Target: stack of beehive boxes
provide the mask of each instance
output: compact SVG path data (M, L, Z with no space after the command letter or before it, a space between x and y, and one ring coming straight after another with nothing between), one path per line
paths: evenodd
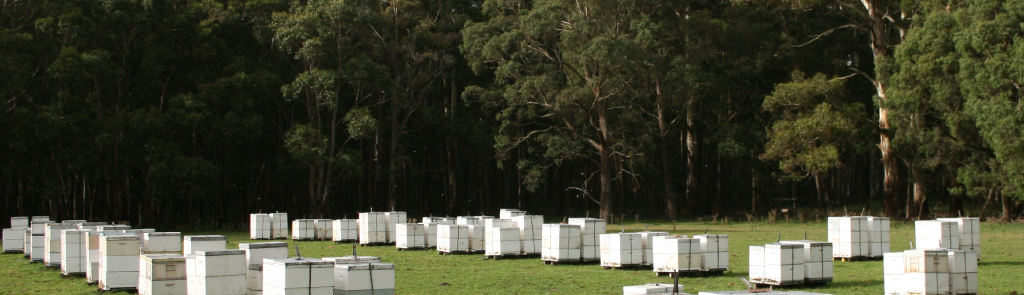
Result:
M219 294L224 295L243 295L247 293L246 278L245 250L197 250L194 254L186 258L188 294L203 295Z
M225 236L221 235L197 235L193 236L184 236L184 255L193 255L197 251L206 251L227 250L226 245L227 241Z
M75 274L84 274L86 270L85 263L87 253L85 248L86 236L87 230L65 230L61 232L60 247L60 262L61 274L65 276Z
M647 231L643 232L640 232L643 251L643 258L642 265L647 266L653 266L653 238L659 236L667 236L670 234L667 232L656 232Z
M959 242L958 225L957 221L928 220L919 220L915 222L915 238L916 240L915 249L960 249Z
M140 246L139 237L134 235L122 234L104 234L99 237L99 253L98 276L99 288L103 290L129 290L138 288Z
M174 295L187 294L187 283L186 264L184 256L177 254L142 254L139 261L138 293L141 295Z
M513 218L520 231L520 238L522 246L521 254L526 255L535 255L541 253L542 243L541 238L543 224L544 220L542 215L521 215Z
M296 219L292 221L291 229L292 233L292 239L297 241L308 240L313 240L316 236L315 219Z
M605 233L606 223L604 219L584 218L568 218L568 224L579 225L581 228L581 254L580 259L583 261L594 261L600 259L600 244L599 235Z
M486 256L496 257L508 255L519 255L522 250L522 242L520 239L520 230L516 227L490 227L491 235L491 239L488 247L485 253Z
M520 210L516 209L500 209L499 212L499 218L502 219L513 219L516 217L526 215L527 212L525 211Z
M250 214L250 239L254 240L265 239L271 239L272 235L272 225L271 221L270 214Z
M804 271L805 283L810 284L816 284L832 282L833 278L833 263L832 244L827 242L823 242L804 240L796 241L782 241L781 244L794 244L803 246L804 266Z
M952 221L957 223L959 242L958 242L960 250L977 252L978 259L981 259L981 245L980 222L979 218L963 217L957 218L939 218L940 221Z
M867 216L869 235L867 256L873 258L881 258L884 253L890 252L890 221L888 217L881 217Z
M239 249L245 251L246 273L246 282L247 294L261 294L263 285L262 279L263 277L263 263L264 259L280 259L287 258L288 254L288 247L286 242L265 242L263 243L239 243Z
M314 219L314 239L319 240L333 240L333 220L329 219Z
M28 217L11 217L11 228L7 228L3 229L3 252L12 253L24 252L25 236L25 231L29 226Z
M445 224L451 224L447 218L437 217L424 217L421 224L423 225L424 229L425 243L426 247L431 248L437 247L438 243L438 226Z
M23 258L30 259L32 250L31 243L33 235L32 234L32 230L30 227L24 229L23 238L23 246L22 250L23 254Z
M638 233L619 233L615 234L603 234L599 235L600 245L600 265L607 268L613 267L634 266L640 266L643 261L643 255L642 236Z
M424 233L424 225L417 223L400 223L395 225L396 238L395 243L397 249L409 249L422 248L426 247L426 236Z
M470 242L469 227L465 225L457 225L443 224L438 226L437 246L436 247L437 251L444 253L463 252L470 252Z
M45 237L45 225L51 221L35 220L31 220L31 238L29 244L31 251L28 253L30 257L30 262L44 262L44 257L46 256Z
M332 239L334 242L338 242L357 241L359 236L358 224L358 220L354 219L341 219L337 220L333 220L332 231L333 229Z
M142 234L142 253L147 254L169 254L182 252L182 237L180 232L148 232Z
M579 225L560 224L544 224L542 228L542 260L550 262L571 262L580 260L581 228Z
M884 276L884 286L885 294L907 295L912 294L950 294L950 259L948 250L937 249L935 250L909 250L902 252L885 253L883 262Z
M280 259L264 259L264 276L262 294L273 295L303 294L314 295L329 295L334 294L334 263L317 259L295 258L284 258Z
M750 246L749 263L749 273L751 282L777 286L800 284L804 284L804 246L797 244L783 244L777 243L760 246Z
M828 242L832 243L834 248L834 258L848 258L865 257L869 254L870 230L867 217L859 216L851 216L847 217L828 217Z
M53 223L45 223L44 238L44 252L46 253L44 257L44 265L50 267L59 267L61 260L61 241L60 241L63 230L73 230L77 229L77 226L73 224Z
M397 240L397 224L404 223L408 223L407 213L400 211L393 211L389 212L384 212L386 224L387 238L386 243L395 243Z
M977 266L979 254L975 251L955 250L950 250L948 253L950 264L950 290L951 294L978 294L978 279Z
M336 262L334 268L334 294L368 295L375 294L394 294L395 284L395 276L394 265L389 263L369 262L362 262L348 263Z
M358 225L359 233L359 243L364 245L373 244L387 243L387 223L384 212L365 212L363 213L359 213Z
M693 236L700 240L701 251L702 255L701 260L701 271L712 272L725 271L729 269L729 248L728 235L703 234ZM828 258L831 260L831 256Z
M85 233L85 247L86 251L85 260L85 264L86 282L90 284L98 282L99 278L100 248L100 237L103 235L114 235L115 233L104 231L96 230L94 231L89 231Z
M513 219L487 219L485 222L485 235L484 239L485 247L485 255L490 256L499 256L503 255L494 253L501 253L500 249L502 245L501 244L502 239L498 232L503 228L511 228L516 229L516 240L518 244L518 227L516 227ZM511 234L503 235L506 240L511 238ZM511 244L506 246L506 252L512 250L509 248ZM517 248L522 246L516 244Z
M659 273L692 272L698 272L701 268L701 249L700 240L683 236L657 236L653 238L653 271Z
M270 213L271 223L271 239L287 239L289 232L289 221L287 213Z

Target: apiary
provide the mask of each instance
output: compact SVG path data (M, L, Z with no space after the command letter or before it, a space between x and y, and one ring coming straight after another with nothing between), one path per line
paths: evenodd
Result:
M890 221L888 217L880 217L868 216L867 218L869 234L867 257L876 258L881 258L884 253L890 252L891 245L890 242Z
M208 251L227 250L226 246L227 242L226 237L222 235L197 235L193 236L184 236L184 255L191 255L198 251Z
M385 263L356 263L350 264L336 263L334 267L334 294L361 295L371 295L382 294L389 295L394 294L395 284L395 270L393 264Z
M3 229L3 251L9 253L15 253L24 252L25 244L25 232L28 227L15 227Z
M406 212L396 211L389 212L384 212L385 217L387 236L387 243L395 243L397 240L397 235L396 228L397 224L403 223L407 223L408 221Z
M694 272L701 270L701 248L699 239L688 238L685 236L657 236L653 238L654 245L653 248L653 271L659 273Z
M670 234L667 232L654 232L647 231L638 233L641 235L642 248L643 252L643 258L642 265L647 266L651 266L653 262L653 238L657 236L667 236Z
M673 294L675 287L671 284L649 283L645 285L627 286L623 286L623 295L636 295L659 294ZM684 286L679 284L678 288L678 292L674 293L680 295L690 295L684 292Z
M61 232L64 230L76 230L77 226L70 224L47 223L45 226L44 241L44 248L45 256L43 257L45 266L52 267L59 267L61 259Z
M710 272L717 272L724 271L729 269L729 250L728 235L701 234L693 237L700 240L701 251L702 255L701 260L701 271ZM831 260L831 256L828 258Z
M526 255L535 255L541 253L542 243L541 238L543 223L543 215L521 215L513 218L515 225L520 229L520 239L522 242L521 254Z
M382 244L388 242L387 235L387 223L385 215L383 212L366 212L360 213L358 221L359 225L359 243L364 245L373 244Z
M250 214L250 239L253 240L267 239L271 239L272 235L271 236L272 228L270 214Z
M602 234L599 236L600 244L600 265L607 268L616 268L626 266L641 266L643 259L642 238L640 234L636 233L618 233L614 234Z
M292 221L291 228L291 232L292 240L301 241L305 241L314 240L316 231L315 223L315 219L296 219Z
M870 234L868 221L867 217L859 216L853 216L849 217L828 217L828 242L833 243L833 252L834 258L845 258L866 257L869 253Z
M426 245L425 241L424 226L423 224L415 223L400 223L395 225L396 239L396 248L401 249L407 249L424 248Z
M467 229L469 238L469 252L483 252L486 250L485 245L486 244L484 239L485 233L485 225L466 225Z
M579 225L560 224L544 224L542 227L542 260L549 262L571 262L580 260L581 228Z
M358 224L358 220L354 219L341 219L337 220L332 220L332 241L337 242L357 241L359 236Z
M271 223L271 239L287 239L289 232L289 219L287 213L282 213L278 212L276 213L270 213Z
M159 254L182 253L182 237L180 232L146 232L142 234L142 253L149 254Z
M215 250L209 251L197 250L194 255L186 255L186 273L188 294L209 295L215 294L236 295L247 294L246 277L247 268L245 264L245 250Z
M86 270L85 266L87 254L85 244L87 230L65 230L61 232L60 247L60 262L61 274L65 276L73 274L84 274Z
M264 276L263 281L262 294L273 295L300 294L319 295L332 295L334 290L334 263L318 259L298 258L284 258L280 259L265 259L263 267Z
M454 225L444 224L438 226L438 238L437 251L442 253L465 252L470 252L470 242L469 227L465 225Z
M333 240L333 220L329 219L314 219L314 239L319 240Z
M134 235L116 234L114 235L101 235L99 238L99 259L98 276L99 288L106 291L115 290L132 290L138 288L140 246L139 237Z
M142 254L139 260L138 293L141 295L178 295L187 293L187 283L186 264L184 256L177 254Z
M977 252L977 257L980 261L981 255L981 245L980 222L978 218L962 217L957 218L942 218L936 219L942 221L953 221L957 223L959 242L958 242L960 250Z
M604 219L584 218L569 218L567 223L581 226L581 260L586 261L600 260L599 246L600 247L599 235L605 233L606 223Z
M916 249L959 249L959 234L958 223L954 221L928 220L919 220L915 222L915 245Z
M750 246L749 263L750 282L777 286L804 284L804 256L803 245L791 244L768 244L761 246Z
M833 281L833 265L832 244L827 242L823 242L804 240L796 241L781 241L782 244L794 244L803 246L804 266L804 271L805 283L810 284L827 283Z
M29 218L27 217L21 216L23 217L11 217L11 228L25 228L30 227Z

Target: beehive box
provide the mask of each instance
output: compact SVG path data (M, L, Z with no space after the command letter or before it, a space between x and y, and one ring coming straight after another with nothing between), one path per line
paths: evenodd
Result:
M485 243L484 239L485 233L485 225L466 225L469 237L469 246L470 252L481 252L485 251Z
M657 236L667 236L670 234L667 232L654 232L647 231L643 232L640 232L643 251L643 258L642 265L647 266L652 265L653 261L653 238Z
M262 265L265 258L266 259L283 259L288 257L288 246L286 242L264 242L260 243L241 243L238 245L239 249L245 251L245 259L246 265Z
M393 264L385 263L362 263L350 264L336 263L334 267L334 294L394 294L395 284L395 272Z
M316 235L316 228L314 219L296 219L292 221L291 230L292 240L300 241L307 240L311 240L315 239Z
M102 226L109 225L108 223L104 222L86 222L77 224L77 229L89 230L98 230L98 226Z
M271 221L270 214L250 214L250 240L268 239L272 239L272 225Z
M62 230L76 230L77 226L70 224L49 223L45 225L44 240L44 252L46 253L43 261L45 266L54 267L59 267L61 259L61 242L60 242Z
M163 254L178 253L182 252L182 237L180 232L148 232L142 234L142 253L149 254Z
M465 225L454 225L444 224L438 226L438 238L437 251L444 253L463 252L470 252L470 240L469 227Z
M456 219L456 224L461 225L484 225L484 219L479 216L458 216Z
M187 285L186 264L184 256L177 254L145 254L140 256L139 263L138 293L141 295L178 295L187 293Z
M3 251L9 253L15 253L24 252L24 246L25 242L24 238L27 227L15 227L13 228L9 228L3 229Z
M85 267L85 259L87 254L85 250L86 234L89 231L77 230L65 230L61 232L60 247L60 262L61 274L66 276L73 274L84 274L86 270Z
M544 220L542 215L521 215L513 218L515 224L520 230L520 239L522 242L521 254L527 255L540 254L542 246L542 229Z
M246 283L247 295L262 294L263 282L263 274L262 276L263 264L257 265L249 265L247 269L246 276Z
M600 260L599 246L600 247L599 235L605 233L606 223L604 219L584 218L569 218L567 223L581 226L581 260L587 261Z
M314 219L314 239L321 240L333 240L333 220L329 219Z
M490 255L486 253L491 253L492 244L494 232L495 228L512 227L516 227L513 219L486 219L484 229L485 230L484 241L485 255Z
M728 235L703 234L693 236L700 240L702 256L701 259L701 271L724 271L729 269L729 252ZM831 262L831 256L829 258Z
M24 255L22 255L26 258L30 258L32 249L31 245L32 237L31 228L25 228L23 234L23 246L22 251Z
M141 239L143 239L144 234L149 233L154 233L157 231L154 229L128 229L120 231L122 232L122 233L135 235L139 237L141 243Z
M111 231L86 231L84 243L85 251L85 264L86 282L90 284L98 282L99 278L100 248L100 237L104 235L125 235L120 233L115 233Z
M883 262L885 290L886 294L923 294L927 295L938 294L950 294L951 281L950 276L950 262L947 250L908 250L901 253L885 253Z
M823 242L804 240L796 241L782 241L781 244L793 244L803 246L804 266L804 271L805 283L812 284L833 282L833 263L832 244L827 242Z
M880 217L868 216L867 218L869 234L868 249L867 257L877 258L881 258L884 253L890 252L891 245L890 242L890 219L887 217Z
M653 248L654 253L653 258L653 271L660 273L691 272L699 271L701 268L701 257L700 240L689 238L685 236L657 236L653 238L654 245Z
M560 224L544 224L542 228L542 252L541 257L543 261L558 262L580 261L581 227L578 225Z
M321 260L333 262L337 264L349 264L372 263L377 263L381 262L381 258L373 256L345 256L341 257L325 257L321 258Z
M387 223L384 212L365 212L363 213L359 213L359 217L358 221L359 225L359 243L364 245L371 244L379 244L388 242L387 235Z
M138 287L139 267L139 255L140 244L138 236L120 234L118 235L101 235L99 241L99 261L98 276L99 288L103 290L134 289Z
M96 227L96 230L99 231L118 232L122 232L125 230L131 229L131 226L120 224L115 224L113 225L100 225Z
M919 220L915 222L915 249L959 249L959 231L957 222L953 221L929 220Z
M438 228L441 224L424 221L422 224L424 228L424 240L425 246L429 248L433 247L437 247L438 243Z
M30 227L29 218L27 217L21 216L23 217L11 217L11 228L26 228Z
M30 262L44 262L44 257L48 255L45 250L45 234L36 234L32 233L31 236L30 243L29 245L31 249L30 254Z
M30 227L32 230L32 234L34 235L38 234L39 235L45 235L45 227L47 223L53 223L55 222L47 221L33 220L31 223Z
M208 251L227 250L226 246L227 242L226 237L222 235L196 235L192 236L184 236L184 255L191 255L198 251Z
M959 249L966 251L973 251L977 252L977 258L981 260L981 243L980 222L979 218L963 217L957 218L942 218L936 219L942 221L952 221L957 222L958 235L959 239Z
M769 244L761 246L750 246L749 263L749 272L751 281L757 283L778 286L800 284L804 284L804 256L803 245L789 244Z
M332 241L336 242L357 241L359 236L358 224L358 220L354 219L341 219L337 220L333 220L332 223Z
M522 247L519 238L519 229L515 227L499 227L495 228L491 228L492 233L491 236L490 247L487 248L485 255L495 257L509 255L519 255Z
M397 224L403 223L407 223L408 221L406 212L398 211L392 211L390 212L385 212L385 219L387 226L387 243L395 243L397 240L397 235L396 228Z
M221 250L207 251L197 250L194 255L186 256L187 280L188 293L201 295L214 294L237 295L246 294L246 275L247 269L244 250Z
M424 228L424 224L412 223L401 223L396 225L396 248L401 249L409 249L422 248L426 247Z
M32 216L31 219L31 221L51 221L50 217L48 216Z
M334 263L318 259L298 258L286 258L282 259L265 259L263 267L263 294L272 295L300 294L321 295L332 295L334 288Z
M950 269L950 294L978 294L978 277L977 268L978 256L977 252L960 250L950 250L948 253Z
M278 213L270 213L271 223L271 239L287 239L289 232L289 219L287 213L276 212Z
M522 210L516 209L500 209L499 212L499 217L497 218L504 219L513 219L516 217L526 215L527 212Z
M834 258L847 258L866 257L869 253L870 232L867 217L859 216L852 216L848 217L828 217L828 242L833 243L833 252Z
M636 233L619 233L615 234L600 234L600 251L601 266L606 267L638 266L642 264L643 258L642 238L640 234Z

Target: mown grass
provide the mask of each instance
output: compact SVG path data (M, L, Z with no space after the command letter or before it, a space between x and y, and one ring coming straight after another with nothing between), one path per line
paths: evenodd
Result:
M398 251L392 246L358 247L359 255L379 256L396 266L397 294L621 294L622 286L656 282L671 283L669 277L656 277L652 271L637 269L607 270L595 264L573 265L546 265L538 258L485 260L482 255L438 255L436 251L426 250ZM651 222L650 229L690 235L702 233L707 228L709 233L730 234L731 259L729 271L722 276L699 278L681 278L680 282L688 293L695 294L699 291L743 289L742 284L737 277L747 276L747 246L774 242L779 235L784 239L802 239L804 234L811 240L826 240L826 226L823 221L800 223L781 222L771 225L761 222L732 222L727 225L692 221L679 223L674 231L671 224ZM987 222L982 225L983 260L979 264L979 294L1009 294L1014 291L1024 293L1021 270L1024 265L1024 255L1021 251L1024 238L1024 225ZM0 254L0 294L90 294L95 292L96 286L87 286L81 278L61 279L58 271L45 269L39 264L30 264L19 254ZM823 286L792 288L834 294L881 294L883 290L882 261L841 262L836 261L834 282ZM330 242L295 242L289 240L291 256L297 243L304 257L344 256L352 253L351 243L337 244ZM914 234L912 222L893 222L892 227L892 251L907 250ZM247 232L233 231L185 232L185 234L222 234L228 236L229 248L237 248L238 243L249 242ZM642 231L644 223L625 224L625 231ZM621 225L609 225L608 231L620 231Z

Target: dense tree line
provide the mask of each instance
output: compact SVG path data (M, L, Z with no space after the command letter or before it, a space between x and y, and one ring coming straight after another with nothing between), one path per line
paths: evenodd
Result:
M1024 2L1018 0L892 1L884 0L736 1L714 0L98 0L15 0L0 7L0 216L50 215L55 218L118 221L158 227L230 227L242 225L248 212L283 211L298 217L343 218L367 210L405 210L412 216L486 214L508 206L546 215L592 215L618 221L639 218L745 217L785 208L820 217L833 210L863 211L901 218L924 218L937 214L985 214L1000 206L1003 219L1017 216L1024 198L1024 29Z

